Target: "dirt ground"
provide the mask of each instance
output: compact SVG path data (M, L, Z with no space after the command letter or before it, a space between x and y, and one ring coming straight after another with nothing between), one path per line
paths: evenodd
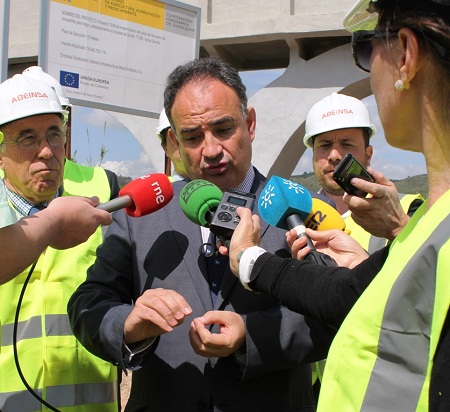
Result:
M131 380L132 372L128 370L128 376L126 376L122 371L122 379L120 387L121 395L121 411L124 411L126 403L127 403L129 395L131 384Z

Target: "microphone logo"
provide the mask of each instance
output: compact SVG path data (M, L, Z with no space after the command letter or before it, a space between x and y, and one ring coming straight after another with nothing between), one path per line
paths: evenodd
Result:
M260 197L261 203L260 202L260 207L264 207L264 209L266 209L268 205L272 205L272 200L271 200L275 195L274 191L275 187L274 186L270 184L271 185L267 185Z
M271 184L267 184L265 188L260 197L261 202L259 206L265 209L273 204L271 199L276 196L275 185ZM307 190L303 186L297 183L287 179L279 179L281 184L284 185L287 190L293 190L296 195L305 194ZM279 190L283 191L284 189L282 188Z
M199 193L204 193L205 187L212 190L216 189L220 191L217 186L210 182L205 180L200 179L196 179L189 182L182 190L180 194L180 201L184 201L184 204L188 204L190 199L192 195L199 191Z
M312 216L305 221L305 227L315 230L319 230L319 228L321 224L327 217L327 215L323 213L319 210L320 211L315 212Z

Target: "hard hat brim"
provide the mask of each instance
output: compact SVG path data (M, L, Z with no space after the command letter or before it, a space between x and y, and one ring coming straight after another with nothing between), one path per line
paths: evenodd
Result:
M373 9L372 3L377 1L367 0L358 0L355 4L346 15L343 22L344 27L350 32L354 32L360 30L374 30L377 24L378 20L378 13Z

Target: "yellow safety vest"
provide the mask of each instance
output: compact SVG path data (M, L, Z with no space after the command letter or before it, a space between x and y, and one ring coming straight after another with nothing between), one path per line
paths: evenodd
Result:
M366 231L354 221L350 213L344 218L345 220L346 230L350 230L350 236L354 239L366 250L370 253L374 253L375 251L379 250L388 244L388 239L377 237L372 235ZM420 199L420 200L424 200L420 194L399 194L400 199L400 203L404 212L407 213L413 201ZM314 383L318 379L322 381L326 360L322 360L315 363L312 367L312 382Z
M86 242L73 248L61 251L49 248L41 255L28 284L21 307L18 325L17 349L20 366L24 376L31 387L47 402L63 412L118 412L118 372L116 367L88 352L73 336L67 314L67 303L71 295L86 276L86 270L94 262L96 248L103 241L100 227ZM13 332L14 320L18 299L29 270L27 268L23 273L0 287L0 408L1 412L34 411L48 410L26 390L16 369L13 353ZM64 172L64 196L72 195L97 196L104 202L110 199L110 186L104 169L82 166L66 160ZM0 209L0 213L4 213L5 209Z
M436 349L450 304L450 283L447 278L450 268L450 214L448 206L450 201L450 191L446 192L426 213L426 202L418 209L404 229L391 245L389 255L382 269L356 303L342 324L333 342L329 353L319 400L318 411L427 411L430 379Z

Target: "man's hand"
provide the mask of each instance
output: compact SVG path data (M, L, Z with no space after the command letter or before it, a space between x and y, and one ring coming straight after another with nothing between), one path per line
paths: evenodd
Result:
M328 255L335 259L339 266L353 268L368 257L367 252L352 238L344 232L340 230L316 231L310 229L306 229L306 233L315 244L315 248L320 252ZM297 238L297 234L293 228L287 234L287 243L291 249L293 258L301 260L309 253L310 248L306 246L306 237Z
M226 357L233 353L243 346L245 342L245 326L242 317L236 313L228 311L212 311L205 313L202 317L192 320L189 336L192 347L197 354L207 357L211 356L218 357ZM207 327L212 324L220 324L220 334L212 334Z
M232 236L229 250L223 245L219 247L219 252L224 255L229 255L230 269L236 275L238 272L239 265L237 260L237 256L239 252L253 246L258 246L261 240L261 232L259 218L257 215L253 215L250 209L242 207L237 207L237 213L241 219Z
M148 289L137 299L134 307L125 322L124 329L124 343L129 344L158 336L165 333L170 332L177 326L183 323L186 317L193 313L190 306L182 296L173 290L158 288L156 289Z
M99 225L109 225L112 220L111 213L94 208L99 204L99 199L96 197L89 198L72 196L66 197L59 197L50 202L49 206L44 210L38 213L39 218L51 219L52 225L52 233L50 246L56 249L68 249L86 241L95 231Z
M369 168L370 173L374 178L376 183L372 183L358 178L354 178L350 181L354 186L367 192L371 195L365 198L344 194L343 200L348 206L352 214L353 220L371 234L378 237L386 238L392 241L398 235L409 220L409 216L404 212L401 206L397 190L394 184L381 173Z

